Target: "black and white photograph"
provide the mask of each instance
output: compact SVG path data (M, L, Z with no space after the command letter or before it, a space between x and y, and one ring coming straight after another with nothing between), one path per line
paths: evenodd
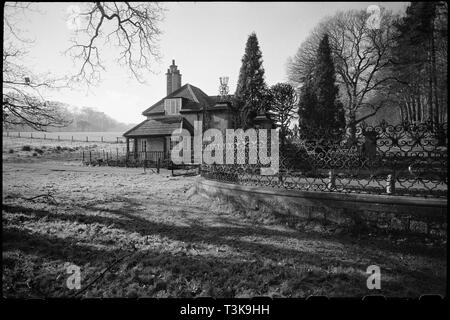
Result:
M163 319L231 318L235 315L256 319L276 313L270 301L315 297L364 299L369 296L396 298L447 297L447 103L448 2L433 2L5 2L3 8L2 299L10 300L63 298L74 300L116 298L131 300L140 298L187 299ZM196 298L228 299L234 303L203 303Z

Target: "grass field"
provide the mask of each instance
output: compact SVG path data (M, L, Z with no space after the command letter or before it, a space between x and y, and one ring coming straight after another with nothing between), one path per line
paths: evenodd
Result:
M423 237L351 233L347 230L335 231L313 222L300 228L281 219L270 212L241 210L222 200L205 198L195 193L194 185L196 177L173 177L164 169L158 174L136 168L86 167L55 152L46 157L12 157L4 148L2 169L3 283L2 292L4 297L66 297L75 295L78 291L67 289L67 266L73 264L81 268L81 297L246 297L259 296L282 297L302 297L312 295L343 296L363 296L369 294L417 297L422 294L446 294L446 239L430 239ZM366 289L367 269L371 265L378 265L381 270L381 290L375 292ZM98 277L90 287L85 286Z
M99 155L104 151L115 156L117 154L122 155L126 154L126 145L123 143L115 144L107 143L91 142L46 140L25 138L19 138L3 137L3 160L18 161L18 162L25 161L65 160L77 160L81 162L82 158L82 152L85 151L86 157L89 151Z

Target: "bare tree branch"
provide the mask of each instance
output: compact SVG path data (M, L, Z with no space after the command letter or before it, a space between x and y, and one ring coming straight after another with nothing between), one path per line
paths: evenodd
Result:
M113 2L95 2L88 4L84 10L79 14L80 25L72 39L72 45L65 51L77 62L81 63L78 74L73 79L77 81L85 81L89 84L93 84L100 80L100 72L106 70L101 59L103 46L99 44L102 40L107 44L115 46L121 49L117 60L119 64L127 67L136 80L143 82L145 71L153 72L151 62L160 60L160 54L158 48L159 37L162 33L157 24L163 20L164 9L157 3Z
M2 116L3 125L7 128L14 125L28 126L37 130L44 130L50 126L55 126L59 127L67 125L69 122L62 116L61 111L55 105L48 102L42 95L42 89L56 89L65 87L61 79L52 78L48 75L38 75L27 69L23 64L23 59L27 53L24 48L32 44L34 42L21 36L23 31L17 26L20 15L32 9L30 3L17 2L17 3L9 2L5 4L4 24L6 28L4 31L5 37L3 49Z

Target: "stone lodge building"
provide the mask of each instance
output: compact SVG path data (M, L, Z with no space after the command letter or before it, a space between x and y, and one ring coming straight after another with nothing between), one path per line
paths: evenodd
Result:
M231 128L231 121L230 102L225 101L219 96L210 96L205 93L199 88L187 83L182 86L181 74L176 65L173 59L172 64L169 68L166 74L167 80L167 95L141 113L147 118L142 122L123 134L127 142L127 154L133 154L135 158L140 157L144 154L154 159L154 157L167 159L171 148L170 138L173 131L178 128L187 129L193 136L194 125L194 121L204 121L204 115L207 110L209 117L209 127L217 128L221 130Z

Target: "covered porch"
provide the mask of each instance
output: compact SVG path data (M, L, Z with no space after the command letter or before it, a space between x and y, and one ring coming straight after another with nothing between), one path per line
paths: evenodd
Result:
M170 159L170 153L171 149L170 136L135 136L133 137L126 137L126 152L127 160L145 161L154 162L161 161L159 162L164 162Z
M193 134L193 127L182 117L178 116L164 116L147 119L123 134L126 139L126 156L127 162L132 161L154 163L158 162L163 163L168 163L170 160L170 153L172 149L171 136L174 131L181 128L186 129Z

